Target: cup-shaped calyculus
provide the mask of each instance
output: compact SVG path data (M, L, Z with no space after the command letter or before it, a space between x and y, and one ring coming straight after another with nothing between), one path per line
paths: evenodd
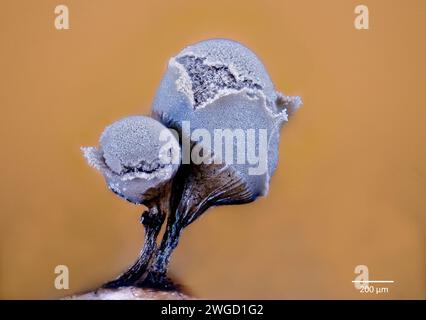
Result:
M142 116L132 116L118 121L107 127L101 135L99 147L87 147L81 148L89 164L101 172L106 180L109 189L121 197L133 203L146 205L149 209L142 216L142 222L145 228L145 244L136 263L126 272L117 279L107 284L106 287L115 287L134 284L145 271L156 248L156 239L166 216L169 212L171 183L176 173L180 163L180 147L174 134L161 123L151 118Z
M301 98L287 96L276 91L272 82L263 64L255 54L243 45L233 41L221 39L214 39L201 42L187 47L169 61L167 70L161 82L153 104L153 116L169 128L174 128L180 133L182 149L182 162L188 161L189 165L182 165L176 179L182 179L174 193L180 193L180 199L172 209L165 235L151 268L152 274L164 274L172 251L176 247L181 231L211 206L226 204L248 203L267 193L270 179L277 165L280 129L301 103ZM194 149L200 150L198 159L194 159ZM192 151L184 150L188 145L192 146Z

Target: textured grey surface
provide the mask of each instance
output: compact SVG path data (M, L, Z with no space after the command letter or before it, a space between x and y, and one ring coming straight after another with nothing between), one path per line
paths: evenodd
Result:
M288 119L287 114L293 112L301 102L299 97L289 97L275 91L274 86L267 72L259 58L249 49L237 42L223 39L214 39L197 43L184 49L175 57L170 59L168 69L161 82L153 104L153 115L167 126L175 128L181 131L183 121L189 121L192 130L200 128L207 129L214 136L214 129L242 129L245 133L249 129L256 129L256 143L252 145L247 144L246 154L251 151L258 155L259 149L258 129L264 129L267 133L267 156L265 160L267 168L265 174L253 175L248 172L253 165L235 163L238 150L234 145L234 163L225 163L228 168L241 177L254 198L267 193L269 185L269 180L275 169L278 161L278 149L280 128ZM182 132L183 136L189 137L190 133ZM197 143L204 143L201 141L191 141ZM208 148L208 144L203 147Z
M99 148L93 147L81 148L89 164L99 170L104 176L110 189L120 196L134 203L143 203L151 198L160 187L171 180L179 167L180 149L178 142L168 129L159 122L151 118L142 116L132 116L117 121L107 127L101 135ZM171 163L166 160L166 156L176 156L175 162ZM160 134L167 134L169 140L160 141Z

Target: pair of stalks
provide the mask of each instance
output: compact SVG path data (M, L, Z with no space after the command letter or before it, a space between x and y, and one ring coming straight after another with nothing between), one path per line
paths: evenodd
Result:
M172 252L177 247L182 230L194 220L186 221L178 208L181 198L182 188L183 184L181 183L187 169L181 168L173 181L169 181L165 185L155 192L156 196L144 202L148 209L142 213L140 221L143 226L145 231L144 244L136 261L130 268L116 279L108 282L102 286L105 288L116 288L130 286L153 288L165 290L176 290L178 286L167 277L167 271ZM157 239L163 224L167 217L167 224L162 241L158 247L157 243Z

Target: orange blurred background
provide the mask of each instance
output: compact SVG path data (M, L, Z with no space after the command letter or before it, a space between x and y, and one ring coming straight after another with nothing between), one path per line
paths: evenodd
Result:
M304 105L283 130L279 164L267 197L248 205L215 208L186 230L172 260L171 272L194 296L202 298L319 298L323 299L426 298L425 234L426 190L426 110L424 101L426 8L425 0L363 1L370 9L370 30L354 29L354 8L361 2L352 0L296 1L117 1L95 0L41 1L5 0L0 3L0 130L1 134L0 237L0 298L54 298L93 288L114 277L134 261L142 244L143 229L138 220L143 208L125 202L108 191L101 175L87 166L79 150L81 145L95 145L104 127L119 118L133 114L149 114L151 101L170 57L191 43L214 37L230 38L244 43L262 58L278 90L303 96ZM373 280L394 279L386 295L362 294L353 287L354 267L360 264L368 265ZM54 286L54 267L60 264L68 265L70 272L70 291L57 291ZM54 29L54 7L62 3L69 6L71 30Z

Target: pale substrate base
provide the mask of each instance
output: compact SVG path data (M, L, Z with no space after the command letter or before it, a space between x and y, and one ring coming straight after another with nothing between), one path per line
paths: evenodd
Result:
M192 298L180 292L176 291L160 291L152 289L148 289L133 287L124 287L116 289L99 289L95 291L75 295L64 298L64 300L187 300Z

